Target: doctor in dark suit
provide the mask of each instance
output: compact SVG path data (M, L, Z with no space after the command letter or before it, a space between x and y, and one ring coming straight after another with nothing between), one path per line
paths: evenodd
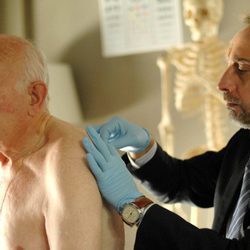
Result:
M149 134L147 130L117 117L98 127L87 127L88 133L92 140L86 137L83 140L84 147L88 152L87 159L103 196L121 215L124 221L131 226L138 225L135 246L135 250L164 250L168 249L175 250L193 249L206 250L236 250L250 249L250 130L250 24L234 36L230 44L227 55L228 65L218 85L223 94L230 114L236 120L245 127L237 132L223 149L218 152L207 152L201 155L185 160L176 159L165 153ZM134 183L130 173L136 177L163 202L190 201L198 206L205 208L214 207L215 215L212 229L200 229L187 222L177 215L154 203L139 192ZM115 149L120 149L126 152L122 160Z

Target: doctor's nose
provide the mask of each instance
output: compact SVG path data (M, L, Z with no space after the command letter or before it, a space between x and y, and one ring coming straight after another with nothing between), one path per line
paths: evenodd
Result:
M218 88L220 91L227 92L233 92L237 87L237 78L235 74L234 70L232 66L229 66L223 74L218 84Z

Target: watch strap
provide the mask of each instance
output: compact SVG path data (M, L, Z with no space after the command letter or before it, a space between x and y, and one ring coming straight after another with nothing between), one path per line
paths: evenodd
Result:
M141 209L144 208L145 208L149 205L153 203L153 201L148 198L144 196L142 196L137 198L132 202L132 203L136 205L137 207Z

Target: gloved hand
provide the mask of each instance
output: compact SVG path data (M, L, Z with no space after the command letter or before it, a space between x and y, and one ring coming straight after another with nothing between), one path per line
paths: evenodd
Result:
M138 153L143 151L150 143L150 136L147 130L143 128L133 124L129 123L129 122L118 117L114 117L106 123L95 127L96 130L100 135L103 140L112 144L116 148L126 152Z
M133 201L137 198L143 195L143 194L139 192L133 180L132 176L127 169L125 164L114 147L110 144L106 144L96 132L94 128L88 126L87 130L88 134L94 143L87 137L83 137L83 144L87 152L87 160L92 171L96 178L99 189L103 197L120 213L125 204Z

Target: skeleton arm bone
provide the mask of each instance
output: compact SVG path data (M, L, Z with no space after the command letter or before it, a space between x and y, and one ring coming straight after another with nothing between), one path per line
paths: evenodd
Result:
M162 98L161 96L162 104L162 118L158 126L159 134L160 132L160 137L162 141L162 145L164 149L167 149L170 154L174 154L174 146L173 131L173 127L171 119L171 116L169 108L169 81L168 77L169 69L170 59L167 55L167 57L162 56L157 59L157 64L160 70L161 78L161 88Z

